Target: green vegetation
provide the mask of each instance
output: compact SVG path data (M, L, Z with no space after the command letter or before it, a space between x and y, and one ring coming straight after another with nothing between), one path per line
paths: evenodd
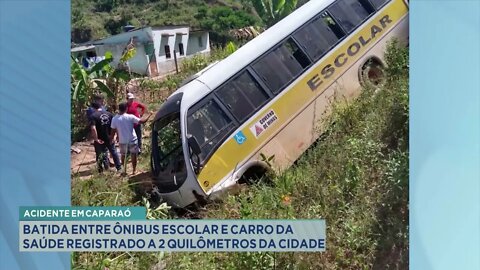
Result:
M80 43L102 38L111 35L117 34L123 31L122 26L131 25L138 27L147 26L180 25L188 25L193 28L211 31L211 38L213 42L223 44L232 39L228 34L229 30L244 28L248 26L261 27L270 26L309 0L293 0L283 1L261 0L213 0L209 1L193 0L180 0L176 1L162 0L72 0L71 33L73 43Z
M122 27L129 24L137 27L146 26L179 25L185 24L190 26L194 29L202 29L212 31L217 35L224 35L228 30L242 28L248 26L253 26L261 24L261 20L252 12L248 9L244 9L239 1L231 0L219 0L211 1L189 0L170 1L166 0L72 0L72 41L76 43L97 39L122 32Z
M298 1L296 0L250 0L250 1L254 8L257 13L266 25L270 26L276 23L296 9Z
M94 65L88 70L82 65L72 55L71 60L71 140L76 141L83 139L88 131L86 126L87 122L85 111L94 94L101 94L108 97L109 104L115 108L118 100L121 96L120 93L127 82L131 80L131 75L125 69L119 68L115 69L110 64L113 60L112 54L107 52L104 59ZM136 52L134 48L126 50L120 61L120 65L122 65L134 56Z
M243 27L256 25L259 23L257 19L250 14L245 12L241 10L236 10L229 7L223 7L225 6L209 8L207 5L203 5L198 8L198 10L194 17L198 20L200 28L220 33L233 29L237 29Z
M315 146L308 150L293 167L279 175L273 177L271 184L267 185L260 183L241 189L239 194L227 196L223 202L211 203L195 214L203 218L236 219L285 218L292 219L309 218L325 218L327 222L327 251L323 253L72 253L72 269L101 269L108 264L111 269L152 269L156 267L170 269L271 269L275 267L279 269L408 269L408 114L408 49L398 47L394 41L389 47L385 57L388 66L385 71L388 79L380 89L364 89L359 98L349 104L338 100L333 103L333 112L325 121L327 129ZM179 218L175 212L169 212L165 206L158 208L148 191L152 187L147 172L144 176L127 179L97 175L87 180L72 179L72 205L145 205L147 201L142 198L150 198L151 211L157 211L156 217ZM148 159L144 158L140 166L148 171Z

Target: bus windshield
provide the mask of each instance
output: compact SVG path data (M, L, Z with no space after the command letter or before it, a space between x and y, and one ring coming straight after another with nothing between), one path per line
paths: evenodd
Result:
M158 153L158 160L160 164L160 168L166 166L173 157L177 151L181 149L180 126L179 115L171 115L173 116L163 118L155 124L154 131L155 129L157 137Z
M172 191L177 189L183 182L186 178L186 165L182 149L179 113L174 113L159 119L154 124L152 134L152 168L160 188L164 191L168 190Z

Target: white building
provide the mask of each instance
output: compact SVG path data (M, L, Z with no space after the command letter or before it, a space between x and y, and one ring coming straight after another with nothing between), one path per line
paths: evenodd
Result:
M210 48L209 33L205 31L190 31L189 26L165 26L163 27L147 27L136 29L106 38L88 43L84 45L72 48L71 52L77 59L81 59L84 64L96 62L109 51L113 54L113 66L118 67L119 61L127 46L131 41L134 45L136 50L135 56L128 61L127 65L130 71L142 75L155 76L165 74L175 70L175 57L177 60L178 65L185 59L196 54L206 54L210 53Z

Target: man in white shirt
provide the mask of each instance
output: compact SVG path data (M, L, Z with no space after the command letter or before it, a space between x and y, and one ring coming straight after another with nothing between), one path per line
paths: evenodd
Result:
M127 170L127 166L125 157L129 154L131 155L133 171L134 175L136 171L137 159L137 155L139 151L138 144L138 140L136 134L134 130L134 124L146 122L150 116L150 115L145 119L141 119L131 114L126 114L127 108L127 104L122 102L119 106L119 114L115 115L112 120L111 125L112 130L111 133L112 142L116 133L118 136L118 138L122 162L124 163L124 174L126 175Z

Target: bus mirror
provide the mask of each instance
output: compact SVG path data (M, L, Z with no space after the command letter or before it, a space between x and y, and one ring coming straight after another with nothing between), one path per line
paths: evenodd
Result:
M193 154L198 155L202 154L201 153L201 149L199 144L197 140L193 135L189 135L187 140L189 145L192 150Z

